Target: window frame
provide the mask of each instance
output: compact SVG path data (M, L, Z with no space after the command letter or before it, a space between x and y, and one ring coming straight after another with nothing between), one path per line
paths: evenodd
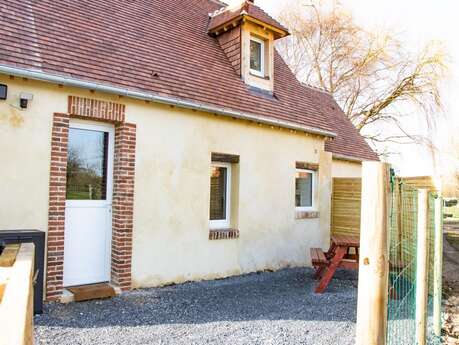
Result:
M249 46L251 42L252 41L256 42L260 44L261 54L261 60L260 62L261 70L259 71L251 68L250 64L251 56L251 51L249 54L249 65L250 73L256 76L265 78L265 48L266 50L265 44L266 44L265 40L252 36L250 38Z
M299 212L312 211L317 211L316 198L316 188L317 175L317 171L308 169L304 169L296 168L295 173L295 210ZM301 173L302 172L310 173L312 177L311 200L311 206L296 206L296 183L297 173Z
M210 168L219 167L223 167L227 169L226 180L227 178L226 185L226 206L225 204L226 212L225 211L226 219L216 220L210 220L210 183L209 186L209 225L210 229L226 229L230 228L231 212L231 198L232 176L232 163L216 162L212 162ZM209 183L210 181L210 175L209 177Z
M114 158L115 127L113 124L81 119L75 119L71 118L69 122L69 129L71 128L104 132L109 133L107 156L108 160L107 165L106 200L88 200L66 199L66 207L95 207L108 205L111 206L113 201L113 190Z

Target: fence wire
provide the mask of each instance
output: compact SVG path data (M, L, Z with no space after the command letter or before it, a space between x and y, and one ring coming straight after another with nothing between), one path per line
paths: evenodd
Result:
M389 259L390 265L387 316L388 314L387 345L416 345L416 322L415 318L416 310L417 235L417 220L418 190L395 180L392 185L390 216L390 226ZM428 315L427 344L441 344L440 340L434 336L432 319L433 311L433 297L434 223L434 201L435 197L434 193L429 193L429 204L428 211L429 271L428 275L429 283L429 295L427 315Z

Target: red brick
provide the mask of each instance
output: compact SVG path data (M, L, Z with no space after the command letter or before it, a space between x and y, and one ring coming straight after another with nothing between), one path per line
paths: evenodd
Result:
M88 118L95 120L103 120L116 123L115 132L114 192L113 205L112 266L111 270L113 283L119 285L123 291L130 289L131 283L131 269L134 182L135 170L135 147L136 125L123 123L125 109L124 105L69 96L69 110L73 116ZM70 115L55 113L53 119L51 150L47 246L47 263L46 300L56 300L62 295L65 227L65 206L68 130ZM127 136L131 140L126 140Z

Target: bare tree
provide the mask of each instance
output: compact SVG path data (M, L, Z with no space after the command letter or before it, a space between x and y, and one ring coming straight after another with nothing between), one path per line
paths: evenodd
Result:
M440 91L440 84L446 73L445 59L442 47L438 44L430 43L414 55L398 40L392 34L369 32L358 25L337 0L324 1L316 0L305 5L305 0L295 6L291 6L282 13L280 20L289 27L292 35L278 44L278 49L301 82L324 89L332 94L359 131L374 144L382 142L402 143L425 142L427 137L410 132L406 127L404 119L407 115L407 109L415 109L425 115L426 124L431 128L442 107Z

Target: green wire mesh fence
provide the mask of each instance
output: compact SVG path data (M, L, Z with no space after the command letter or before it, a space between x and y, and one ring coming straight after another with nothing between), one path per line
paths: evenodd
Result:
M389 276L387 341L387 345L416 344L416 283L417 261L417 222L418 190L394 179L391 190L389 258L390 265ZM428 222L429 268L428 278L429 294L427 315L428 319L427 336L427 344L441 344L440 339L434 336L432 319L433 307L432 298L433 294L434 226L434 201L436 196L429 192Z

